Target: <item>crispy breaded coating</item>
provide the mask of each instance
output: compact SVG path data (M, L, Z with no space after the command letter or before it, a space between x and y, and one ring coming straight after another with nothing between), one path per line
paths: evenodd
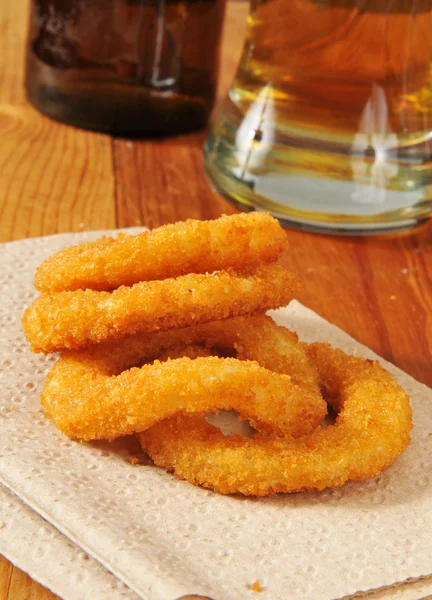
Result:
M285 328L277 326L269 316L257 315L252 317L242 317L191 327L181 330L129 337L119 342L95 346L83 351L68 351L60 358L47 378L42 395L42 403L50 417L63 432L72 437L83 439L110 438L145 429L153 423L171 414L193 412L202 413L231 407L252 420L261 431L277 431L281 434L302 435L315 429L326 413L326 404L321 396L316 373L305 354L295 335ZM256 348L262 365L258 367L257 362L209 357L209 348L222 347L236 349L238 358L247 358ZM131 368L164 353L168 356L170 349L178 356L180 343L187 348L181 353L190 354L196 361L185 358ZM301 365L298 370L293 367L293 360ZM278 374L268 371L273 364ZM285 375L291 371L295 374L292 379ZM266 344L257 349L265 336ZM279 415L281 422L275 423L275 415ZM304 382L304 390L298 387Z
M133 368L115 376L102 361L88 360L84 353L71 352L61 358L47 377L41 398L42 405L59 430L71 437L83 440L108 439L145 430L160 420L178 413L203 413L234 409L247 419L259 430L272 430L283 436L287 432L298 435L310 429L310 420L316 421L317 412L308 393L292 383L289 376L274 373L251 361L242 361L232 358L207 357L194 359L184 358ZM319 418L323 415L322 406Z
M293 298L297 285L297 278L277 263L261 266L254 272L244 275L222 271L212 274L201 275L191 274L161 281L142 282L130 287L123 286L111 292L100 292L92 290L82 290L42 294L26 311L23 317L23 329L34 352L53 352L67 348L76 349L109 340L119 339L140 332L148 332L185 327L189 325L232 317L278 307L287 303Z
M157 464L173 472L178 477L226 494L238 493L257 496L341 486L350 479L356 481L375 476L391 465L409 444L412 416L408 397L391 376L378 363L350 356L325 344L313 344L305 348L318 370L320 383L328 395L328 402L339 414L335 424L324 429L318 428L312 434L296 439L281 439L258 435L252 440L237 435L226 437L216 428L196 416L179 415L155 425L139 435L143 447Z
M96 241L67 248L51 256L41 264L36 273L35 282L37 290L49 292L83 289L103 290L108 291L123 285L130 286L141 281L171 278L190 273L201 273L230 269L241 270L247 267L256 267L262 262L275 261L287 246L286 236L278 221L266 213L254 212L222 217L212 221L191 220L168 225L133 236L123 234L116 238L103 237Z

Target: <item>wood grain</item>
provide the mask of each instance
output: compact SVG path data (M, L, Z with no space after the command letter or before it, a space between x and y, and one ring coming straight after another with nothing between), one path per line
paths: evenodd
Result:
M11 598L23 600L55 600L59 598L47 589L37 584L25 573L16 567L13 569L8 592L8 600Z
M203 171L202 148L205 132L165 140L129 141L81 131L58 124L40 115L26 103L22 86L25 31L28 0L2 0L0 4L0 127L2 134L0 149L0 241L59 232L120 226L143 225L151 227L185 218L210 218L235 211L227 202L212 190ZM302 284L299 300L423 382L432 387L432 225L427 225L407 234L374 238L344 238L287 231L291 249L285 261L301 276ZM223 65L219 95L225 94L241 50L247 4L229 3L223 47ZM0 600L52 600L54 596L0 557Z
M83 132L54 122L44 117L26 103L23 85L26 26L28 10L28 0L17 3L10 0L3 0L0 7L0 129L2 133L0 155L0 241L50 234L60 231L78 231L82 229L115 227L114 182L111 139L107 136Z
M413 233L383 238L347 238L329 237L291 231L287 234L291 242L290 265L299 273L303 284L299 297L302 302L364 343L386 359L391 361L427 385L432 386L432 275L431 226L427 225Z
M13 565L2 556L0 554L0 600L7 600L9 595L10 585L12 574L14 568Z

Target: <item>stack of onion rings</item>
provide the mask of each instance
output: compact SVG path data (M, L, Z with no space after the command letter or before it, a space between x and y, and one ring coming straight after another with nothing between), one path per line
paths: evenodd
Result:
M254 213L205 222L192 221L163 228L141 236L102 240L62 251L39 267L36 283L42 294L25 313L22 324L34 351L65 351L47 377L42 394L42 405L57 427L68 436L82 440L107 439L138 433L141 443L154 462L188 481L222 492L258 496L343 485L347 481L372 477L388 467L409 444L412 412L407 395L378 363L351 357L324 344L299 344L296 335L277 325L262 312L288 303L296 290L296 278L276 262L286 246L286 238L276 221L267 215ZM206 413L233 408L257 430L252 440L239 435L226 436L205 420ZM328 404L338 415L335 424L320 428Z

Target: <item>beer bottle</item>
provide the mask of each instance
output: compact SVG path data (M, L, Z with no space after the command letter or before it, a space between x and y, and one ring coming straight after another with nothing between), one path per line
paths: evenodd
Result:
M214 102L217 78L220 38L226 0L32 0L31 19L28 41L26 87L30 102L43 113L57 120L83 128L120 135L166 135L196 130L205 126Z

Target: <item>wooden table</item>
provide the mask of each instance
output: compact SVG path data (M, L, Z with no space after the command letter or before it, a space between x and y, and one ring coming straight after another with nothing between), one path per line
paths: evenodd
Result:
M202 168L202 148L205 132L159 141L128 141L77 130L54 122L40 115L26 103L23 87L24 44L27 15L27 1L1 0L0 8L0 241L72 231L144 225L151 227L187 218L207 219L235 211L226 201L211 191ZM343 238L287 231L291 243L290 266L300 274L303 283L299 300L427 385L432 386L432 225L427 225L411 233L385 237ZM0 556L0 600L48 600L56 597ZM240 52L247 4L229 3L223 47L223 71L220 94L226 92Z

